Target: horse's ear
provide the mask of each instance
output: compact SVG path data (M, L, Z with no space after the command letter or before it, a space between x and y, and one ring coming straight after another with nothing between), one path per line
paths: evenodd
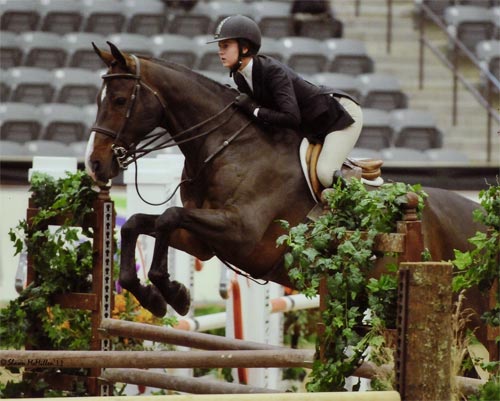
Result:
M125 69L127 68L127 62L125 57L123 53L112 43L108 41L107 42L111 50L111 52L114 58L118 64L119 65Z
M95 52L108 67L110 66L112 61L113 61L113 57L110 52L103 51L98 48L94 42L92 42L92 46L93 46Z

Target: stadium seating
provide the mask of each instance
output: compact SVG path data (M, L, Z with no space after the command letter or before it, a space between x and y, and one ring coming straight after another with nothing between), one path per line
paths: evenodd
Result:
M300 73L311 74L322 72L325 70L328 61L327 54L325 53L320 41L312 38L296 37L285 37L280 40L283 45L283 50L285 61L291 68Z
M94 103L96 99L96 96L102 84L101 75L97 72L79 68L62 68L54 71L54 84L56 91L54 98L54 102L76 105L84 105Z
M229 77L228 73L221 73L212 71L202 70L197 70L198 73L211 79L223 85L229 86L235 88L236 88L236 85L233 79Z
M6 31L2 31L0 34L0 68L6 69L11 67L20 66L22 62L23 58L23 51L20 42L20 38L18 34L14 32Z
M122 31L126 20L124 6L122 2L118 0L82 0L84 3L84 13L85 11L83 31L88 32L97 33L103 35L110 35Z
M177 34L191 37L208 34L212 25L212 21L204 3L197 3L195 7L189 11L181 9L170 10L172 11L169 15L168 28L169 33Z
M160 34L152 36L152 42L153 44L152 48L155 52L156 57L184 65L190 68L194 68L197 61L197 53L195 48L195 42L190 37L174 34Z
M282 62L283 62L285 58L284 47L283 43L277 39L268 37L262 37L261 45L260 54L266 55L274 58Z
M500 40L488 40L479 42L476 47L476 55L483 67L496 77L499 82L500 80ZM482 84L484 87L486 84L484 73L481 78Z
M397 147L403 147L424 150L431 148L438 148L442 146L443 139L441 130L437 126L434 118L431 112L425 110L407 109L401 110L394 110L390 112L391 126L394 132L394 145Z
M377 150L359 147L357 146L350 152L349 157L363 159L368 158L377 159L381 159L382 155Z
M259 1L254 3L254 19L260 27L262 35L265 36L275 38L281 38L294 35L293 23L293 19L290 12L291 2L281 1Z
M438 148L434 149L428 149L424 151L429 160L436 163L457 164L462 164L460 165L468 164L469 160L467 156L463 153L453 149L447 148Z
M124 12L126 16L126 31L132 33L150 36L166 32L167 24L167 11L164 2L160 0L125 0L124 3L125 8Z
M84 19L83 8L83 4L82 0L74 0L70 1L66 0L45 0L39 2L39 6L38 10L41 18L40 26L39 30L43 31L56 33L60 35L68 33L75 32L80 30Z
M54 156L67 157L72 155L72 151L70 147L63 143L57 141L47 140L34 140L26 142L25 146L29 153L29 156Z
M8 74L6 70L2 69L0 69L0 100L1 102L5 102L9 100L11 91L10 81L9 83L8 79Z
M0 30L6 31L10 31L18 33L35 30L37 29L40 18L37 8L40 0L0 0Z
M380 154L382 158L385 162L391 162L404 164L413 163L427 163L429 160L429 158L425 152L415 149L411 148L395 147L388 147L380 150Z
M11 85L11 92L10 101L15 102L23 102L38 105L44 103L49 103L52 101L55 90L53 83L54 80L52 72L47 70L35 67L14 67L7 70L8 81Z
M67 58L67 54L66 45L63 39L59 35L49 32L31 31L20 34L20 44L24 50L25 55L24 56L23 65L48 69L59 68L65 66Z
M0 142L0 157L4 158L9 157L15 158L16 160L20 157L28 156L28 151L23 143L18 142L9 140L5 140L1 139Z
M407 96L402 90L398 79L392 75L372 73L373 74L362 74L358 76L361 92L361 103L363 107L374 108L385 110L390 110L407 107Z
M215 43L207 45L207 41L213 39L213 35L200 35L193 38L193 39L198 57L196 68L200 70L206 70L213 71L221 73L227 72L225 67L222 66L218 53L218 48Z
M37 139L41 130L42 126L39 109L36 106L25 103L7 102L0 104L0 140L8 140L23 143L30 140Z
M338 73L325 72L323 73L319 73L311 76L311 82L316 84L330 87L336 89L341 90L349 94L359 101L361 96L359 82L356 78L350 75Z
M444 17L447 24L449 33L462 42L469 50L474 51L477 44L481 41L494 38L495 25L492 21L490 9L482 7L465 5L447 7ZM449 47L454 47L450 41Z
M86 120L79 107L73 105L56 103L46 104L39 107L41 119L43 126L42 133L39 138L45 140L55 141L67 144L74 142L83 140L86 136L87 131Z
M357 75L365 73L370 73L374 71L374 62L367 52L364 44L361 40L351 39L340 38L336 39L330 39L323 41L322 45L329 58L329 64L327 68L328 71L353 75Z
M253 4L231 0L214 0L202 5L204 7L204 11L209 15L211 22L211 26L208 33L213 33L220 22L225 18L232 15L244 15L251 18L254 18L255 9ZM199 9L197 4L194 11Z
M392 146L393 142L393 129L391 126L390 116L388 112L383 110L364 108L363 111L363 127L359 138L355 146L363 148L373 149L378 151L382 149Z
M107 36L106 40L114 44L121 50L128 53L134 54L138 56L144 56L149 57L153 56L152 44L151 39L145 36L140 34L128 33L118 33Z
M99 34L82 32L76 32L62 36L65 42L68 55L68 59L67 66L70 67L84 68L94 70L102 69L105 65L102 61L96 54L92 46L93 41L98 47L107 49L108 47L105 41L105 37Z

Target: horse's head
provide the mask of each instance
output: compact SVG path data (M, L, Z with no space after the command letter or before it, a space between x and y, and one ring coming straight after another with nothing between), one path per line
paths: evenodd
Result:
M160 125L165 117L165 105L160 95L144 80L146 63L141 63L138 57L123 53L112 43L108 42L111 52L101 50L93 44L95 51L108 67L108 71L103 77L103 83L97 98L98 109L95 123L91 130L86 155L86 165L87 171L97 182L104 183L119 173L120 168L124 168L127 163L127 159L136 146L147 134Z

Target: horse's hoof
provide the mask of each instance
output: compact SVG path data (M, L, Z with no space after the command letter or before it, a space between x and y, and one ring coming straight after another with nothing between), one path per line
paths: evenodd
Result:
M165 301L160 291L154 286L150 286L151 291L146 302L142 306L152 313L155 317L164 317L167 311L167 306Z
M169 289L168 296L166 299L167 303L180 315L184 316L188 313L190 306L190 293L189 289L182 284L176 281L173 281L168 284Z

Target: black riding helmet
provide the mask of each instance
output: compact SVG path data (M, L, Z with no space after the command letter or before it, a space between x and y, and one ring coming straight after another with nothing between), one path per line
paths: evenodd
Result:
M261 46L261 32L257 24L251 19L242 15L236 15L227 17L220 22L217 27L213 38L215 39L206 43L212 43L230 39L234 39L238 40L239 46L239 60L232 73L238 69L241 63L242 51L242 45L241 40L247 41L249 45L249 52L252 54L257 54Z

